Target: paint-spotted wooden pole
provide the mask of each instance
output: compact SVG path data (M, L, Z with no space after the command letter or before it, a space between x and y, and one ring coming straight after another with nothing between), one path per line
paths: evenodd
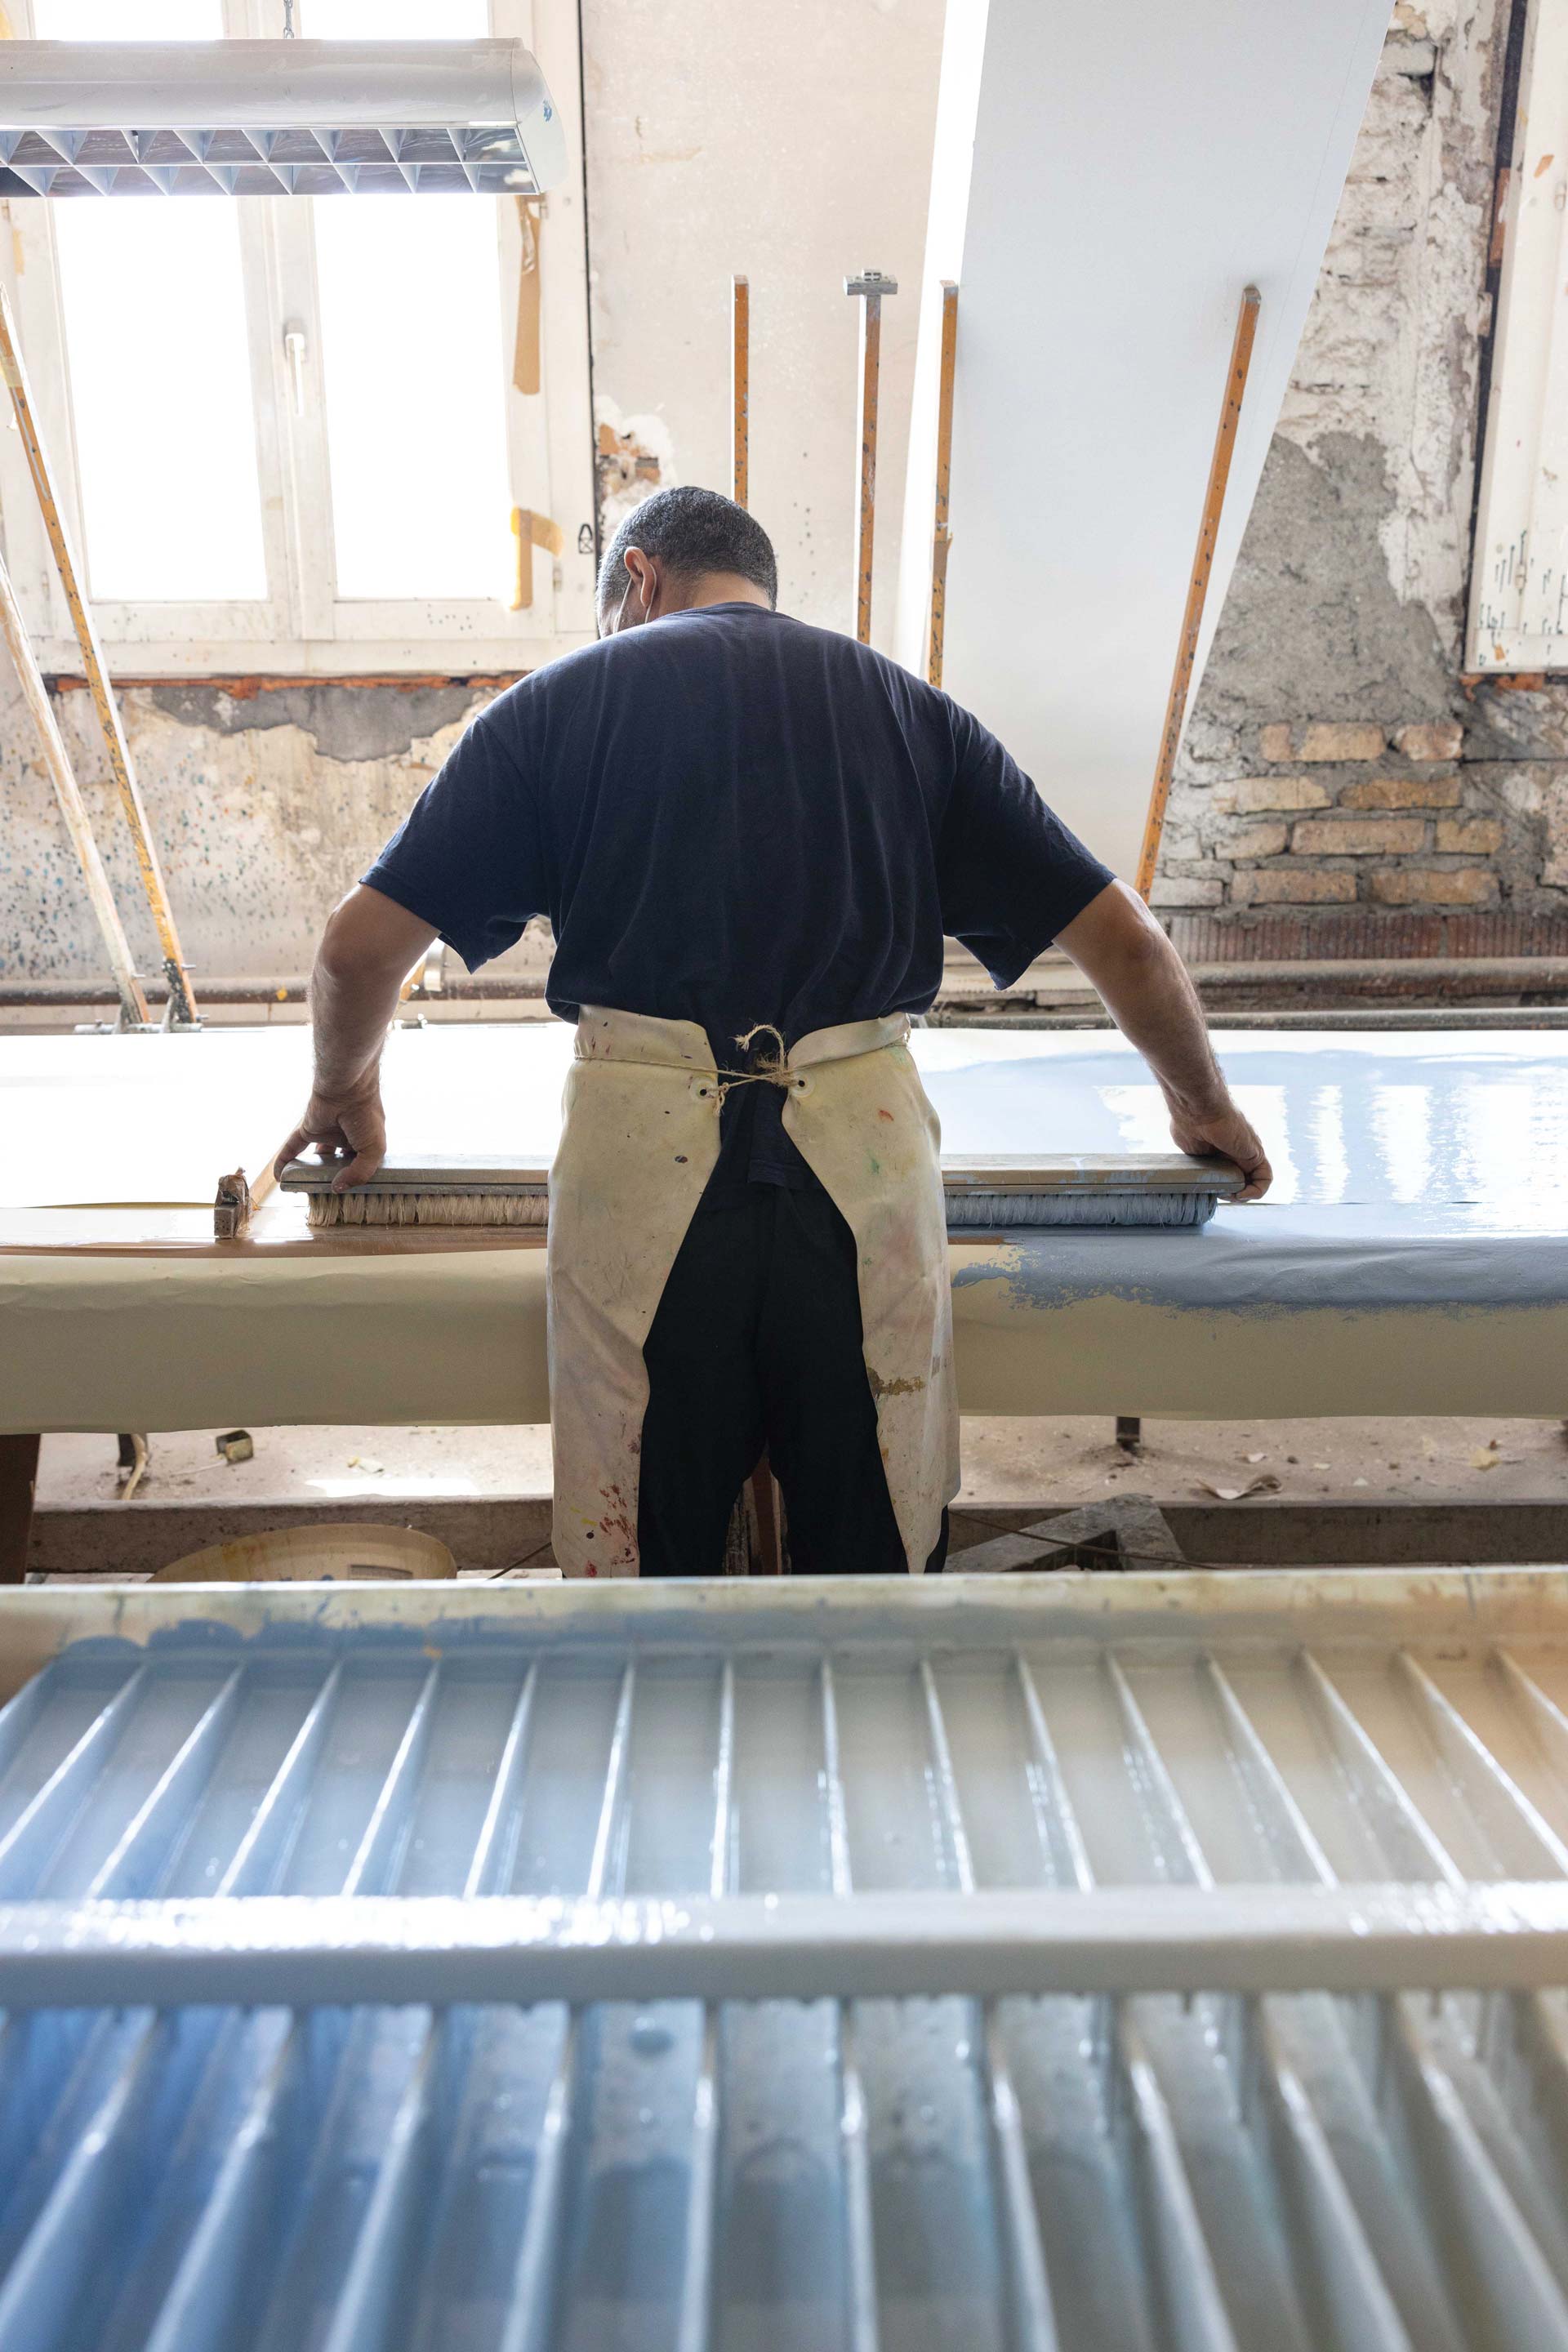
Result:
M0 630L9 649L68 834L83 874L91 908L105 947L120 1000L123 1025L148 1025L149 1010L87 812L5 565L0 561Z
M931 607L928 643L928 682L934 688L942 688L943 664L947 566L951 540L949 520L954 380L955 376L958 285L942 280L935 504L931 568Z
M1182 628L1136 878L1137 890L1147 901L1153 883L1177 751L1179 748L1225 496L1261 303L1258 289L1250 286L1244 291L1237 325Z
M111 776L130 830L141 881L153 920L170 993L169 1016L174 1026L196 1026L198 1019L169 898L96 630L79 583L79 571L66 532L31 395L8 296L0 286L0 362L82 658L87 680L106 747Z
M731 498L743 508L749 507L749 280L744 275L735 275L731 282L731 356L732 438Z
M514 579L509 608L514 612L531 609L533 603L533 551L537 548L558 559L564 550L564 535L561 526L548 516L515 506L511 510L510 528L513 541Z
M880 318L882 298L898 292L897 280L880 271L868 269L845 280L846 295L861 298L858 435L858 530L855 601L857 638L868 644L871 631L876 468L879 381Z

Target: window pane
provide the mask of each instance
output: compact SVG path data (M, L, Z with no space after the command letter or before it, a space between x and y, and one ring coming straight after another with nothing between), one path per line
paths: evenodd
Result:
M219 0L135 0L133 12L126 0L34 0L35 32L38 38L76 39L201 39L221 37Z
M267 591L252 392L236 206L216 194L210 200L71 199L53 207L90 591L98 598L134 601L264 598ZM89 39L125 36L124 0L34 0L38 37ZM136 11L137 37L216 38L222 32L218 0L146 0Z
M338 595L351 599L505 597L510 578L510 484L505 439L504 363L495 199L446 194L438 196L326 197L314 202ZM480 37L490 30L487 0L446 0L438 11L423 0L302 0L300 23L314 37Z
M488 37L491 30L489 0L444 0L438 8L428 0L300 0L296 11L298 22L312 37L342 39L369 37L390 40L431 37L459 39Z

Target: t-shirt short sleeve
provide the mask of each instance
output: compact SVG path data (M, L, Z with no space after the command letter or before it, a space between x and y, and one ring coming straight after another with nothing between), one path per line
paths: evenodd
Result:
M516 750L520 733L504 699L474 720L362 881L434 926L472 971L514 945L531 917L548 910L535 797Z
M998 740L960 706L952 705L956 772L936 846L943 929L977 957L998 987L1010 986L1068 924L1113 880L1113 875L1057 816Z

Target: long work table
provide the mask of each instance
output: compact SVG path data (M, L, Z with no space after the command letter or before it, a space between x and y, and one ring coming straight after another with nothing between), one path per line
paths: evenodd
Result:
M1240 1416L1441 1412L1561 1413L1568 1381L1568 1035L1510 1032L1232 1033L1219 1041L1228 1076L1276 1158L1273 1194L1196 1231L1046 1231L951 1244L961 1404L970 1413ZM187 1036L0 1039L0 1432L416 1422L532 1423L548 1417L542 1247L531 1233L310 1233L295 1202L268 1204L245 1241L215 1242L210 1204L217 1176L240 1163L255 1173L287 1130L303 1097L309 1048L302 1032L236 1030ZM1158 1150L1169 1144L1158 1090L1139 1057L1112 1032L917 1031L913 1045L952 1151ZM550 1155L572 1038L562 1024L486 1024L399 1030L389 1043L385 1087L393 1148Z

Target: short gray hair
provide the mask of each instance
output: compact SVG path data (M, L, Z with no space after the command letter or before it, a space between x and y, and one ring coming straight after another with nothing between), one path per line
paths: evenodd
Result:
M654 493L627 514L616 530L600 569L596 598L601 615L625 579L624 556L633 547L663 563L674 575L689 580L711 572L737 573L764 592L772 606L777 602L777 564L773 548L765 531L742 506L720 494L696 486L676 486Z

